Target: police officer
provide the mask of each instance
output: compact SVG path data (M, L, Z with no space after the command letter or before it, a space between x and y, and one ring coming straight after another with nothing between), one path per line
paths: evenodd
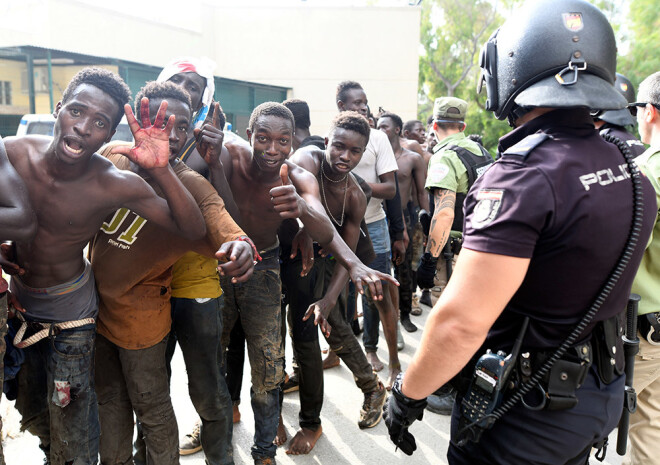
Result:
M653 239L648 245L631 290L640 296L638 323L640 344L639 352L635 358L634 387L637 394L637 410L630 418L629 436L630 440L630 454L623 463L627 465L659 465L658 447L660 440L660 429L657 422L660 418L660 408L658 402L660 398L660 295L658 291L660 287L660 216L655 225ZM636 162L653 183L659 203L660 201L660 72L656 72L648 77L641 83L635 107L640 135L644 143L650 144L650 148L638 158Z
M636 121L631 112L636 112L635 106L632 109L609 110L603 111L596 111L592 113L595 125L602 135L609 134L622 140L627 143L635 158L645 152L645 147L643 143L628 131L635 126ZM617 72L616 76L615 87L626 99L631 104L635 102L635 93L633 84L623 75Z
M480 63L488 97L486 107L500 119L506 118L516 128L500 140L501 158L476 181L465 200L464 245L451 279L431 314L420 347L405 374L396 381L384 413L391 438L408 455L417 448L408 426L422 415L426 396L461 372L469 382L461 385L453 411L448 459L450 464L586 464L592 445L606 437L621 417L624 384L621 351L602 346L602 334L617 340L615 319L625 307L635 272L639 264L656 215L653 189L632 163L628 165L618 147L603 140L593 126L590 109L622 109L627 101L615 90L616 46L613 32L603 13L584 0L544 0L525 4L484 45ZM500 363L475 373L476 359L485 357L487 348ZM484 417L481 412L491 409L502 393L506 411ZM534 387L521 402L515 396L528 390L527 378ZM519 345L519 357L505 358ZM594 316L590 323L582 321L585 316ZM508 367L515 368L507 380ZM478 420L466 424L470 415Z
M430 225L425 253L422 257L417 272L417 282L420 288L427 289L434 287L434 279L437 270L439 274L436 282L442 287L446 285L460 248L463 225L463 202L468 191L476 179L493 161L488 151L478 143L466 137L465 132L466 125L464 121L467 113L467 101L454 97L442 97L435 100L434 105L432 129L438 141L433 150L435 154L430 158L425 188L429 190L432 200L432 218ZM435 413L447 415L451 414L455 396L450 388L445 387L428 398L427 409Z

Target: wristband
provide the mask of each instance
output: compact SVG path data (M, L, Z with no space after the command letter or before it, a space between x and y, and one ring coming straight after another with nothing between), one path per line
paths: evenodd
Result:
M254 243L248 236L240 236L235 240L240 241L247 242L251 247L253 251L253 256L254 260L253 265L255 265L259 262L262 261L262 257L260 256Z

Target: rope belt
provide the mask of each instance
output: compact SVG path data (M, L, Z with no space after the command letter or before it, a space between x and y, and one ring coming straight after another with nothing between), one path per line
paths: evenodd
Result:
M24 318L21 313L16 312L16 315L22 322L21 326L17 332L13 342L15 347L21 349L29 346L49 336L51 330L57 330L57 332L62 330L71 329L95 323L95 318L90 318L54 323L30 322L32 324L39 325L43 328L25 340L22 339L28 327L28 323Z

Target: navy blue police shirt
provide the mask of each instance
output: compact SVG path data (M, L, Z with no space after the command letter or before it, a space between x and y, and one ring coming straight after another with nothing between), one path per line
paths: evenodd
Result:
M606 133L618 138L627 144L634 158L637 157L646 151L646 146L638 139L624 128L620 126L606 123L599 130L600 134Z
M538 350L556 348L577 324L593 302L621 254L630 231L632 219L632 185L626 162L616 146L604 141L595 129L589 111L560 109L541 115L503 137L499 149L503 156L475 182L465 201L464 247L476 251L532 259L523 282L489 332L484 348L509 349L519 330L523 315L531 316L530 326L524 341L524 348ZM584 334L588 335L596 322L624 311L634 277L653 226L657 210L653 188L647 179L643 177L644 215L642 233L631 260L616 286Z

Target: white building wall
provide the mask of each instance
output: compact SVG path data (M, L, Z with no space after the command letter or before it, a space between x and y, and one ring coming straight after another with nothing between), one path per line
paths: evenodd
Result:
M115 58L162 66L174 57L186 55L207 56L218 63L215 74L224 77L292 88L290 96L305 100L310 104L313 133L324 134L336 110L335 87L341 80L357 80L365 89L373 112L380 107L397 113L405 120L415 118L417 110L418 62L420 9L416 7L320 7L302 3L297 6L250 6L248 2L216 2L208 0L189 0L185 2L132 2L133 11L126 8L131 2L101 2L89 0L23 0L0 2L0 17L4 18L0 36L0 46L31 45Z

